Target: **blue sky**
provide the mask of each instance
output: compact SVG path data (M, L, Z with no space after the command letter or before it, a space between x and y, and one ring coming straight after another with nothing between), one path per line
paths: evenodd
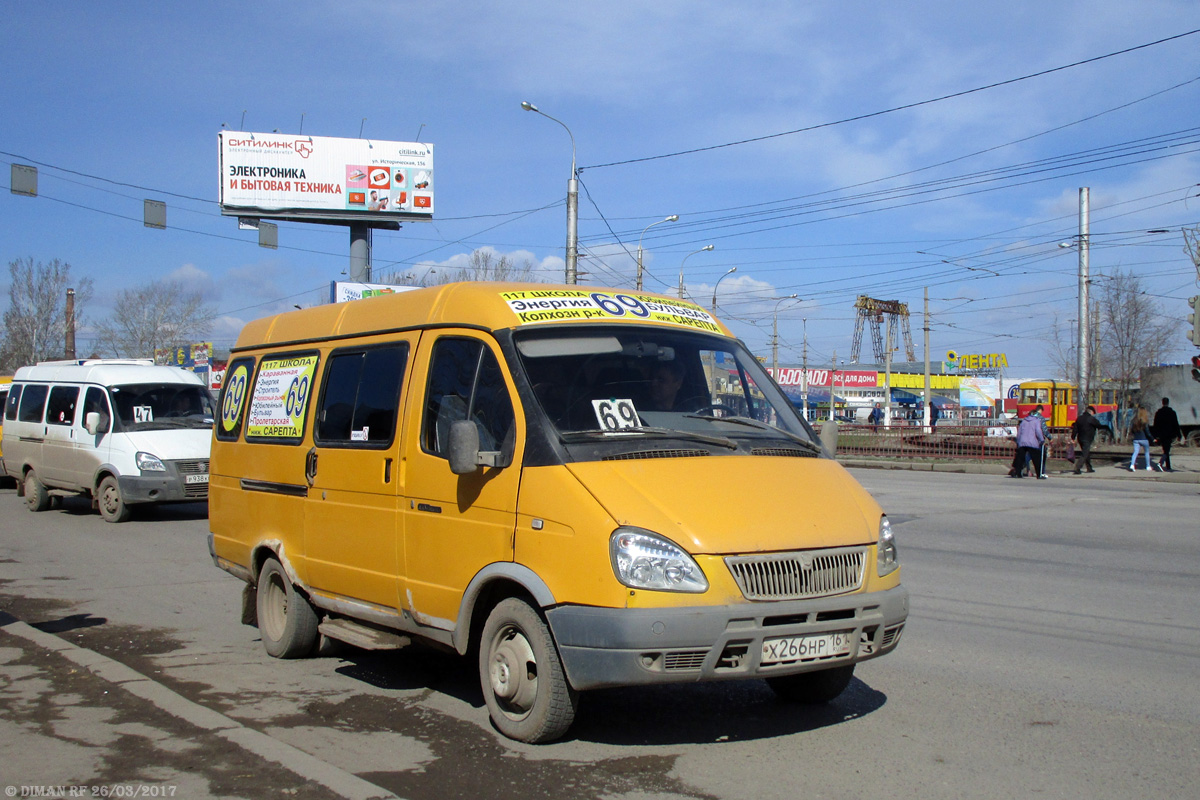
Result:
M718 313L758 353L769 356L773 316L778 311L780 360L799 364L806 334L811 365L849 358L857 294L908 302L919 358L922 288L928 285L933 315L930 353L1006 352L1013 376L1050 375L1051 323L1074 327L1077 255L1057 245L1077 233L1079 186L1091 187L1092 271L1132 270L1180 326L1168 352L1178 361L1193 353L1182 332L1197 275L1182 248L1181 226L1200 222L1200 34L936 102L928 102L1200 29L1195 0L972 3L784 2L370 2L277 3L7 3L0 50L4 92L0 145L5 162L39 165L39 198L0 193L0 257L65 260L97 286L87 316L104 318L120 290L169 276L198 287L220 314L210 338L227 347L246 320L320 299L348 265L349 235L342 227L281 223L276 252L217 211L217 133L223 123L237 130L304 134L434 143L437 219L374 235L374 274L458 267L479 246L522 260L561 281L571 140L559 125L519 107L524 99L565 123L575 136L580 174L580 266L584 283L632 287L638 237L652 221L679 214L645 234L647 288L673 294L683 260L687 293L706 306L721 275ZM146 198L167 202L169 229L161 232L141 225Z

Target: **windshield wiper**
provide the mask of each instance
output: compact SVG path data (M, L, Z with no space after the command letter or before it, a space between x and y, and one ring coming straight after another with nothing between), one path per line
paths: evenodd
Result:
M564 442L580 441L599 438L611 438L618 437L622 434L634 434L665 438L683 438L737 450L738 446L736 442L726 437L711 436L694 432L668 428L649 426L639 426L605 430L581 431L570 431L560 433L560 439Z
M700 419L718 422L742 425L769 432L789 439L817 453L823 453L821 446L807 439L785 430L760 421L745 417L726 417L722 418L698 415L685 415L690 419Z

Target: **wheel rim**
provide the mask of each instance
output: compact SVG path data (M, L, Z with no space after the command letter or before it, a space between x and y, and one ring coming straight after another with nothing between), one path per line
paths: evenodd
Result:
M102 490L101 497L101 506L103 510L107 515L112 516L118 514L120 510L120 500L119 491L116 486L106 482Z
M262 626L263 633L275 641L281 638L286 625L287 605L287 592L281 577L278 573L272 573L266 586L263 607L260 613L260 622Z
M519 628L509 625L499 631L493 641L489 662L489 678L492 691L501 710L509 717L518 718L525 716L532 710L536 699L538 686L536 656L530 643Z

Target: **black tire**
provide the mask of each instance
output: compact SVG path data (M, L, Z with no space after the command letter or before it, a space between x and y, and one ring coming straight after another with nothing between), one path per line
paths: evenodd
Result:
M267 653L273 657L287 659L304 657L314 652L318 639L318 617L309 603L294 587L280 563L271 557L263 565L259 575L257 593L257 620L262 642Z
M26 475L24 481L24 499L30 511L39 512L49 509L51 504L51 500L47 489L37 477L34 471L30 470Z
M484 697L493 723L500 732L511 739L531 743L548 742L561 737L573 722L578 703L578 694L568 685L558 652L548 627L538 611L521 599L509 598L499 603L491 612L483 628L479 650L479 672Z
M766 679L769 686L781 699L802 704L823 704L831 701L840 695L848 686L853 676L854 664L844 666Z
M97 507L103 519L110 523L119 523L127 521L131 515L131 509L124 501L117 478L109 474L101 481L97 490Z

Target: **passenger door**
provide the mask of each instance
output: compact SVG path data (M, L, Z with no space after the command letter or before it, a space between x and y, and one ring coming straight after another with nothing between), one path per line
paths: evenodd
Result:
M74 467L75 454L75 419L81 387L74 385L53 385L50 390L46 408L41 478L46 485L70 488L75 488L77 471Z
M404 449L405 491L408 499L403 508L406 519L404 536L408 591L406 603L419 623L448 630L453 629L465 588L478 571L490 563L512 561L516 505L524 438L523 418L513 401L512 381L491 340L471 331L426 332L413 371L424 378L425 386L414 386L410 393ZM471 418L479 428L481 450L499 450L503 466L482 468L467 475L455 475L449 470L448 439L452 421Z
M398 420L411 340L392 341L382 344L333 350L326 362L314 421L313 444L307 455L309 489L305 507L305 548L310 586L316 590L394 610L399 608L404 569L399 507L401 491Z

